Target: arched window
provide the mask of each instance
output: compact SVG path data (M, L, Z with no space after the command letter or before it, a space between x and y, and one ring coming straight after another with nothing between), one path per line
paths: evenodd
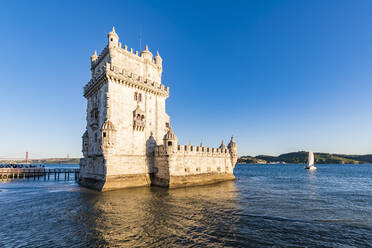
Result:
M168 141L168 146L172 146L172 142L170 141Z

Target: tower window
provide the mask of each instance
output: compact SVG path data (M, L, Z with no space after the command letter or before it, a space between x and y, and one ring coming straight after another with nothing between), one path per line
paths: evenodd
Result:
M170 141L168 141L168 146L172 146L172 142Z
M103 136L105 139L106 135L106 132L103 132Z
M142 100L142 94L140 93L135 92L134 95L134 100L138 102L141 102Z
M111 43L113 40L113 38L111 38Z

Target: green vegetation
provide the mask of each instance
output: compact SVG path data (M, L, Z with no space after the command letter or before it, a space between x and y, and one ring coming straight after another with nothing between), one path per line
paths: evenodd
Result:
M260 155L255 157L247 156L243 156L238 159L238 163L299 163L303 164L307 163L308 152L304 151L300 151L298 152L294 152L283 154L276 156ZM350 155L340 154L318 153L314 153L315 159L315 164L353 164L372 163L372 154L362 155Z

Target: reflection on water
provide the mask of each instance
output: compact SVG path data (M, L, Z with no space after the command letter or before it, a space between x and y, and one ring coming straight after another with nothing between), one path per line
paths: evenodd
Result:
M96 240L99 245L110 246L124 244L131 247L138 246L170 247L176 241L183 245L194 245L206 242L212 237L220 242L228 241L230 235L235 232L233 223L238 222L230 214L237 211L236 188L232 181L220 184L209 186L167 190L160 188L141 188L106 192L94 196L87 194L82 195L84 202L90 202L90 207L86 215L95 216L94 220L88 217L87 221L93 221L89 224L88 239Z
M316 199L318 192L317 174L317 171L315 170L306 170L307 172L308 178L308 182L307 182L309 197L313 198L311 199Z
M353 166L322 165L312 174L298 165L238 165L234 172L238 180L213 185L178 189L150 188L141 188L112 191L100 193L77 186L75 182L57 181L46 181L13 182L0 184L0 247L289 247L372 247L372 166L367 165Z

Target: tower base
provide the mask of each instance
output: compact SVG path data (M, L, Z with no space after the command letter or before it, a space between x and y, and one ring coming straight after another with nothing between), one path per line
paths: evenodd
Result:
M206 185L226 181L236 180L235 176L233 174L227 173L205 173L201 174L198 174L182 176L170 176L169 180L167 180L163 178L154 177L152 181L152 185L163 187L174 188L186 187L191 186Z
M78 180L79 185L96 190L101 191L106 191L127 188L150 186L151 184L150 178L149 174L129 174L131 175L108 176L106 176L105 180L99 180L90 178L86 178L82 177Z

